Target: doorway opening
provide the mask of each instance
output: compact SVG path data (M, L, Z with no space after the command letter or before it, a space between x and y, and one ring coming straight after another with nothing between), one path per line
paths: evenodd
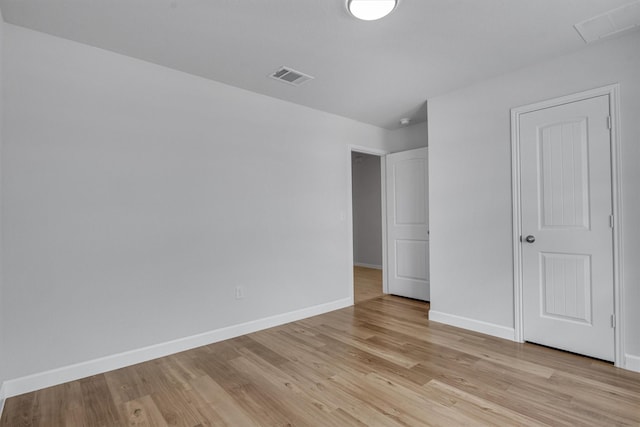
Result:
M352 150L351 155L352 223L354 291L354 304L378 297L383 295L383 227L383 213L382 156Z
M372 155L372 163L379 165L380 173L367 180L368 184L379 183L379 188L371 199L376 206L364 211L370 215L375 210L375 220L370 221L381 235L381 245L372 250L379 256L381 251L381 263L382 293L426 301L430 301L429 268L428 185L428 151L427 147L397 152L390 154L379 150L350 146L348 153L348 235L351 261L349 265L367 268L378 267L379 258L362 258L356 230L360 228L358 209L358 196L353 193L358 191L357 186L352 184L353 179L358 180L355 169L365 162L365 155ZM353 273L351 270L349 279L351 295L355 295Z

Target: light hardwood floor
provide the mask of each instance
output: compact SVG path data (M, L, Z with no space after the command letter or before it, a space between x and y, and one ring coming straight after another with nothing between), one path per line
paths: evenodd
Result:
M354 301L356 304L373 298L379 297L383 295L382 288L382 270L356 266L354 268Z
M607 363L530 344L519 344L427 321L429 304L391 296L377 296L345 309L92 377L8 399L0 426L211 426L294 425L298 426L515 425L589 426L640 425L640 374L617 369Z

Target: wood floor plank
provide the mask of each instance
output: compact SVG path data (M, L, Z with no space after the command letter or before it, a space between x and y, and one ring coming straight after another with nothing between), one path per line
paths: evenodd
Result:
M138 399L149 394L152 390L139 376L134 367L128 367L130 368L119 369L105 373L104 376L115 404L120 404L129 401Z
M326 406L315 399L310 395L304 392L301 387L294 385L291 377L284 377L274 369L266 369L264 364L245 357L233 360L232 364L244 373L253 377L257 387L263 390L269 390L269 394L278 405L271 405L271 410L277 412L292 425L304 425L307 419L326 419L330 424L331 411L326 410Z
M382 288L382 270L357 266L354 269L354 300L356 304L370 299L379 297L383 295Z
M128 426L135 427L167 427L168 425L156 405L151 396L144 396L139 399L131 400L123 403L121 409L125 414L125 418Z
M162 418L167 424L171 426L190 427L207 423L207 419L198 409L197 403L191 398L190 391L180 388L173 388L169 389L165 388L157 391L150 396L154 405L160 413Z
M109 427L123 425L124 421L112 398L104 375L97 375L79 380L83 401L84 425L104 427Z
M34 419L36 415L37 408L34 404L36 396L36 393L29 393L13 397L6 400L0 425L5 426L18 427L35 426Z
M445 426L469 424L473 421L465 416L452 411L437 402L419 399L415 394L409 392L378 376L374 377L368 375L360 377L335 376L332 380L342 386L344 390L356 396L365 396L372 406L388 418L402 425L421 426Z
M516 412L493 402L483 399L436 380L432 380L425 386L425 390L430 390L430 397L435 400L438 399L448 400L452 407L466 414L480 424L486 424L506 426L511 425L542 426L546 425L534 419L525 415Z
M68 383L7 399L0 423L0 427L187 426L423 426L493 425L504 426L640 426L640 374L622 370L604 362L532 344L521 344L428 321L429 303L386 295L359 295L356 282L356 305L351 307ZM371 286L376 273L357 268L354 273Z
M194 390L216 413L222 422L220 425L236 426L245 426L249 427L258 425L258 423L250 418L249 414L218 384L208 376L204 376L192 380L192 385Z

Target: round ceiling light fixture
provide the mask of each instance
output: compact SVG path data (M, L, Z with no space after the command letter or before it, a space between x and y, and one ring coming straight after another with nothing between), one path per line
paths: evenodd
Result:
M398 0L347 0L347 9L356 18L369 21L377 20L386 16L392 12L397 7Z

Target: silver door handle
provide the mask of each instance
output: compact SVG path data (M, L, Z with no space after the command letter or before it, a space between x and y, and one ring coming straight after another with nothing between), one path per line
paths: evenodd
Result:
M526 242L529 243L534 243L535 241L535 236L531 235L528 235L525 239Z

